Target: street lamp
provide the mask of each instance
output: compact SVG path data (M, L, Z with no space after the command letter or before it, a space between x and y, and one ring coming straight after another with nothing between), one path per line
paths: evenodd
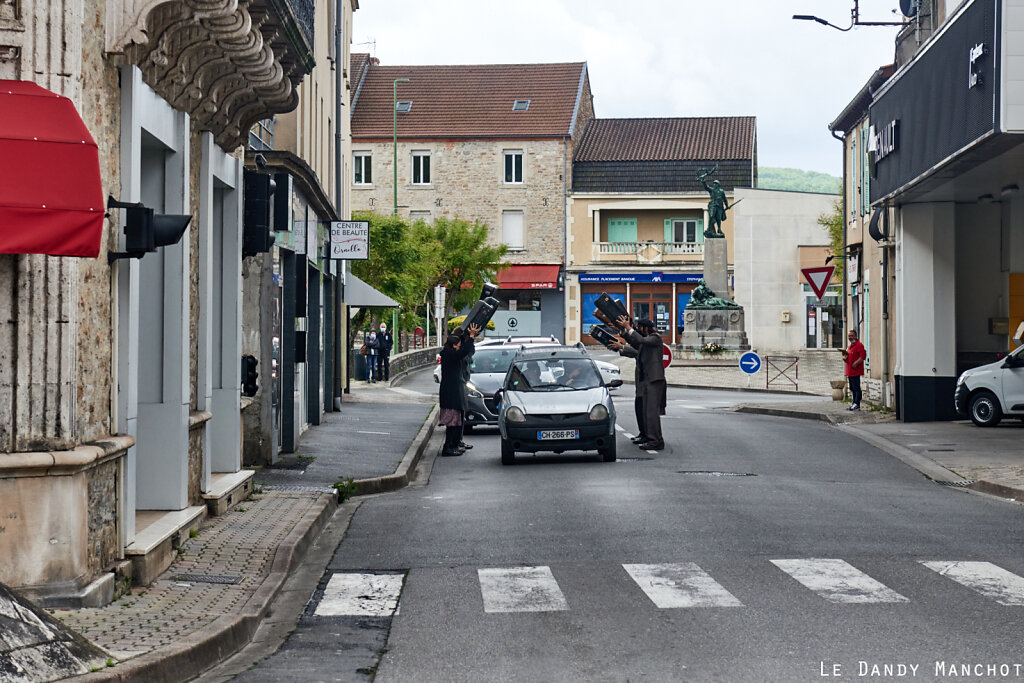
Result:
M393 151L394 155L393 162L393 216L397 216L398 212L397 193L397 178L398 174L397 169L397 84L400 82L409 82L409 78L400 78L393 81Z
M804 20L813 21L836 29L842 31L848 31L855 26L902 26L905 22L872 22L860 21L859 16L859 0L854 0L854 5L851 11L851 22L850 26L843 28L835 25L821 18L811 15L793 15L793 20Z

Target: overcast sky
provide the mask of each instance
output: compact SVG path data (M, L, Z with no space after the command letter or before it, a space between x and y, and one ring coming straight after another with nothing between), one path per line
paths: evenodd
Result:
M759 164L842 174L842 149L827 128L878 67L893 62L895 27L857 27L845 33L813 22L792 20L792 14L814 14L844 28L849 27L854 0L460 0L362 0L354 16L353 52L373 52L383 65L520 63L586 61L598 118L730 115L756 115ZM861 21L896 21L898 0L860 0Z

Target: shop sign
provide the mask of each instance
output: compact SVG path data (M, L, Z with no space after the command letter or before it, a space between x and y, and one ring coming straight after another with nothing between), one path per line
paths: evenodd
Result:
M968 88L972 88L982 85L984 81L983 77L979 70L980 61L981 57L986 53L985 43L978 43L969 50L969 73Z
M869 152L874 152L874 160L876 163L889 155L897 149L898 143L899 119L894 119L887 124L877 129L874 125L870 126L869 133Z
M674 273L653 272L649 273L579 273L579 283L600 283L625 282L648 283L652 282L673 283L698 283L703 277L703 273Z
M342 260L367 260L369 256L369 221L335 221L330 223L330 258Z

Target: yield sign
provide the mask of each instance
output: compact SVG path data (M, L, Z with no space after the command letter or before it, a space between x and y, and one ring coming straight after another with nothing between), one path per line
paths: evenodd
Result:
M828 266L803 268L801 272L807 280L818 299L822 299L834 273L835 265L826 265Z

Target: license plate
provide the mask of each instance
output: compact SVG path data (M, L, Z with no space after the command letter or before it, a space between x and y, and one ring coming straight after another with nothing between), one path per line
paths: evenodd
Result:
M538 440L562 440L579 439L579 430L538 430Z

